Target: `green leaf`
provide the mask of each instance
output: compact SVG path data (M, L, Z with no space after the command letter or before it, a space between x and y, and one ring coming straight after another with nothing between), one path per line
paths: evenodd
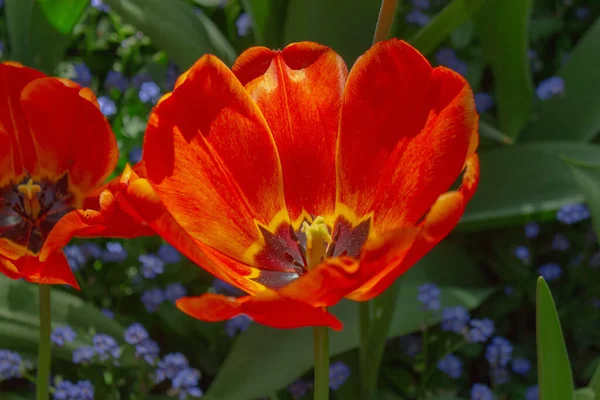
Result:
M311 369L313 365L312 350L312 334L310 328L287 330L277 330L254 324L238 338L208 392L209 399L245 400L270 394L290 383L297 377ZM404 280L401 285L394 316L388 337L401 336L418 330L424 322L422 308L417 299L419 282ZM344 324L344 329L339 332L332 331L330 335L330 355L334 356L359 347L358 303L343 301L330 309ZM465 289L450 287L441 287L441 301L446 306L461 305L469 309L476 308L492 291L488 289ZM439 316L427 322L435 325L439 320ZM285 362L285 368L280 367Z
M532 0L488 0L479 11L477 22L485 55L490 65L494 80L500 130L512 138L516 138L529 119L533 92L529 59L527 54L529 47L528 25L532 6Z
M576 390L574 393L574 400L595 400L596 395L595 391L589 388L583 388Z
M540 397L545 400L566 400L574 398L574 392L573 381L570 363L557 311L549 288L544 279L540 277L537 284L537 300L536 304L537 314L536 322L537 340L538 373Z
M194 0L195 3L201 6L208 7L215 7L221 5L223 2L223 0Z
M406 272L401 279L410 282L434 282L441 286L472 287L484 287L488 284L485 279L479 267L468 256L462 248L456 247L451 245L446 242L442 242L431 251L418 261L417 265Z
M377 0L352 0L352 6L348 6L348 0L289 0L288 12L284 30L284 37L285 43L289 43L307 40L314 41L330 47L341 55L348 65L352 65L358 57L371 47L381 2Z
M202 13L196 14L193 7L181 0L104 0L107 4L127 22L135 26L149 36L153 43L166 52L169 57L173 59L180 68L185 69L189 68L198 58L207 53L216 55L224 62L230 65L234 62L236 54L231 45L210 19Z
M508 146L498 149L480 152L481 168L481 182L461 221L461 226L467 229L504 226L523 223L533 215L554 219L554 212L563 205L583 201L584 197L568 166L560 160L561 155L582 160L584 162L595 162L600 160L600 146L573 142L548 142L514 146Z
M503 133L491 125L483 121L479 121L479 131L480 135L487 138L503 144L513 144L513 139L507 136Z
M88 5L89 0L38 0L48 20L57 30L63 34L70 34L73 28L79 19L82 13Z
M534 122L523 134L523 139L534 141L545 140L560 140L589 141L593 139L600 129L600 58L596 56L600 51L600 17L589 30L578 45L570 55L568 61L559 69L558 76L562 77L565 83L565 96L557 96L543 102Z
M0 342L4 346L16 351L36 353L38 347L39 339L38 335L39 329L39 299L37 285L20 281L15 281L0 275ZM51 295L51 308L53 329L58 326L70 325L78 334L77 340L53 351L54 356L71 361L73 349L89 344L89 338L84 338L90 329L113 336L117 341L121 341L125 329L118 323L108 318L99 310L75 296L64 291L53 288Z
M359 304L360 314L360 345L359 352L361 389L364 399L373 399L377 392L381 365L388 335L397 304L398 290L401 280L397 280L391 285L380 295L369 301Z
M577 183L578 183L580 189L583 194L592 214L592 221L596 234L600 235L600 165L596 164L582 163L582 162L564 157L565 162L569 165Z
M288 0L242 0L243 5L252 18L254 32L257 42L257 44L271 48L279 48L283 47L283 34L286 18L286 13L288 6Z
M40 70L51 75L55 68L63 58L70 41L70 37L62 34L51 25L46 18L39 3L34 0L6 0L5 14L10 46L10 59Z
M417 32L410 42L425 55L429 55L449 36L462 24L473 17L486 0L454 0L435 16L429 24L425 26Z
M591 380L588 386L588 388L592 389L597 395L595 399L593 400L600 400L600 364L598 364L593 375Z

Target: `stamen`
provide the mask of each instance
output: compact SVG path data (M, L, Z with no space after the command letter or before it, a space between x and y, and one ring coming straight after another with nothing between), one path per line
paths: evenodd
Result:
M323 217L319 216L313 221L312 225L307 222L303 223L301 230L306 236L306 258L307 266L309 270L320 264L326 257L327 245L332 242L332 238L327 226Z

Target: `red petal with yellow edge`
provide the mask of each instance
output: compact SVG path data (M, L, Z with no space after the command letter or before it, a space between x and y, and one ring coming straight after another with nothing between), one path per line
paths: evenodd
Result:
M15 279L22 278L30 282L42 284L67 284L79 290L79 286L62 251L58 251L51 254L45 262L41 262L38 257L30 256L25 256L15 260L10 260L0 256L0 272L4 273L9 277Z
M145 137L143 153L148 179L170 214L188 237L205 244L239 261L250 262L252 257L246 252L252 244L262 240L256 222L266 226L276 217L287 221L280 164L274 142L265 120L260 111L233 73L215 57L207 55L202 57L186 74L172 94L164 97L155 108L150 118Z
M19 272L14 264L13 260L7 258L2 255L0 255L0 273L12 279L18 279L22 278L22 276Z
M6 184L5 180L23 173L24 169L31 172L34 168L36 159L28 124L20 104L20 98L23 88L32 81L44 77L43 73L16 63L0 63L0 139L2 148L0 152L0 166L2 173L0 177L0 186ZM8 136L11 145L4 149L6 142L4 135ZM8 158L7 153L10 153L10 162ZM12 161L12 166L7 165Z
M475 150L478 119L471 90L465 79L451 70L441 67L432 69L426 59L407 43L393 39L375 45L358 60L350 72L344 95L336 160L338 177L338 201L353 211L359 217L373 213L373 230L378 233L414 225L424 216L438 197L450 188L459 175L467 156Z
M115 178L97 195L93 198L87 198L85 203L86 209L72 211L59 220L52 230L45 243L40 254L40 259L44 260L50 254L64 247L74 237L99 237L132 238L142 236L151 236L156 235L154 231L127 201L121 190L128 188L121 185L122 181L128 180L128 174L132 173L131 167L127 166L122 176Z
M265 287L253 280L260 276L261 271L239 262L213 249L190 236L178 223L164 207L158 196L147 179L141 178L133 171L125 171L121 183L127 201L153 230L183 254L215 276L249 293L254 293Z
M223 321L241 314L245 314L260 324L276 328L285 329L309 326L327 326L337 330L342 330L342 324L337 318L322 308L317 308L302 302L280 296L276 291L266 290L259 292L253 296L247 296L235 298L214 294L207 294L197 297L185 297L178 300L176 304L179 309L191 316L198 319L208 321Z
M116 165L118 154L116 139L107 121L98 108L94 97L88 89L82 89L74 83L68 86L57 78L42 78L34 81L27 85L21 94L21 104L29 122L38 159L38 168L31 173L35 175L59 178L65 173L69 172L70 184L76 187L82 198L106 180Z
M335 145L338 128L342 94L347 75L347 68L342 58L329 48L315 43L304 42L289 45L282 51L272 51L263 47L254 47L241 54L232 69L261 110L267 121L276 142L283 173L287 208L292 221L297 221L304 211L309 214L323 216L333 214L335 194Z
M422 223L418 227L404 228L383 235L367 242L360 260L360 268L372 274L372 278L365 282L362 286L346 297L358 301L365 301L377 296L418 261L454 229L463 213L466 205L472 196L479 182L479 167L478 156L475 154L470 156L465 165L466 169L461 187L456 191L452 191L442 194L436 201Z

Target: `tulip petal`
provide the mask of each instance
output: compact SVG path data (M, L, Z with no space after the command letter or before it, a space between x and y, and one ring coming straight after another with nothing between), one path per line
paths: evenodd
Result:
M95 195L87 198L85 204L85 209L75 210L61 218L51 231L43 246L40 256L42 262L50 254L64 247L74 237L81 237L132 238L142 236L151 236L156 235L154 231L128 202L122 192L127 186L121 184L129 179L130 174L134 173L130 166L126 166L125 170L121 176L114 179Z
M62 251L58 251L51 254L44 263L37 257L28 255L15 260L10 260L0 256L0 271L10 278L15 279L22 278L30 282L41 284L67 284L79 290L80 288Z
M269 226L274 219L287 220L280 164L273 139L263 116L248 94L230 70L214 56L207 55L201 58L186 74L172 94L163 97L150 117L144 144L144 158L148 179L178 225L191 237L239 261L251 262L246 250L262 240L258 225Z
M447 192L439 196L421 224L417 227L404 228L384 234L370 240L366 244L360 259L360 269L372 276L362 286L346 297L358 301L365 301L377 296L418 261L454 229L463 213L466 205L471 198L479 182L479 164L477 154L472 154L465 164L466 169L463 177L462 184L458 190Z
M467 157L474 152L477 144L477 118L472 92L466 80L457 73L442 67L432 69L426 59L407 43L394 39L375 45L358 60L350 72L344 94L337 154L338 210L351 209L359 218L371 213L374 232L379 233L413 225L421 220L439 196L450 188L460 174Z
M21 105L29 122L38 161L37 169L29 172L40 177L51 177L57 179L68 172L69 176L70 190L75 191L81 201L90 192L105 181L116 165L118 154L116 139L106 119L100 111L94 96L89 89L80 87L75 83L55 78L42 78L32 82L25 87L21 95Z
M253 296L246 296L237 298L214 294L207 294L197 297L185 297L177 301L177 307L188 315L201 320L210 321L221 321L229 319L241 314L245 314L258 323L275 328L284 329L296 328L308 326L327 326L337 330L342 330L342 324L337 318L324 309L281 296L275 291L269 290L259 292Z
M153 230L188 258L215 276L249 293L254 293L265 287L255 280L263 272L255 268L251 268L247 265L235 260L208 246L191 236L186 232L166 209L158 196L147 179L139 177L135 171L129 170L124 173L121 179L122 191L127 202Z
M2 173L0 177L0 187L5 185L10 179L22 174L24 169L30 171L34 169L35 161L35 154L27 120L19 103L22 90L31 81L44 77L43 73L16 63L0 63L0 106L0 169Z
M263 47L254 47L241 54L232 69L261 110L270 128L276 143L282 167L287 208L296 230L306 215L318 215L325 216L333 214L335 194L335 171L334 156L342 94L347 74L347 68L341 57L329 48L315 43L304 42L289 45L282 51L272 51Z

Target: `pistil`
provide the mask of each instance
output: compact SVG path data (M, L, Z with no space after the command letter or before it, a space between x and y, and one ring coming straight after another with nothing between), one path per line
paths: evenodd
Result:
M17 187L18 191L23 194L23 206L26 213L34 218L38 216L41 208L38 195L42 189L40 185L34 184L33 179L30 178L26 184L22 184Z
M308 269L310 270L317 266L326 258L327 250L327 246L332 242L332 238L324 219L320 215L310 224L305 221L302 227L302 231L306 236L306 261Z

